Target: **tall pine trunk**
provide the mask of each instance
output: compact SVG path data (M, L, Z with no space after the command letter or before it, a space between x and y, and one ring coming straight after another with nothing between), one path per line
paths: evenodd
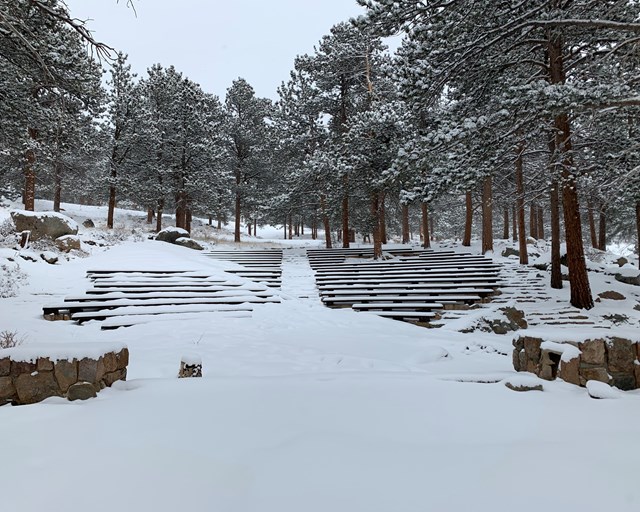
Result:
M512 241L516 242L518 239L517 218L517 208L515 202L512 207Z
M35 170L36 156L35 149L30 148L25 151L25 161L24 174L25 178L24 195L23 201L25 210L31 211L35 211L35 197L36 175ZM37 130L32 128L28 129L29 137L33 142L37 137Z
M385 204L386 194L384 191L379 193L379 225L381 241L382 244L386 244L388 240L387 238L386 223L386 209Z
M465 195L465 223L464 234L463 238L462 245L468 247L471 245L472 224L473 218L473 208L472 195L471 191L467 191Z
M345 190L342 201L342 248L349 248L349 201L348 184L348 180L345 176L344 180L345 186Z
M53 207L53 211L60 212L61 206L62 179L62 165L58 158L56 158L54 164L54 190Z
M240 228L241 229L240 221L241 223L241 201L240 180L238 176L236 179L235 203L234 208L234 215L235 219L234 224L234 242L241 242Z
M492 193L492 180L491 176L486 176L483 182L482 189L482 253L484 254L493 250L493 216Z
M606 251L606 205L602 204L600 209L599 216L599 229L598 244L598 248L603 251Z
M562 157L562 200L569 275L571 303L576 308L591 309L594 305L591 293L583 245L579 203L573 158L572 135L568 115L560 112L554 119L554 125L556 136L556 148ZM558 33L550 32L548 42L550 80L552 84L563 84L565 80L565 73L563 59L563 39Z
M543 208L539 206L538 208L537 215L537 224L538 222L537 230L537 234L539 239L545 239L544 226L544 221Z
M515 171L516 191L516 199L517 217L518 231L519 253L519 260L520 264L524 265L528 264L528 252L526 240L525 221L524 190L523 165L523 155L525 147L525 142L521 139L516 149Z
M403 204L401 208L402 228L402 243L405 244L409 243L410 239L409 226L409 205Z
M592 201L588 200L587 203L587 213L589 228L591 244L592 248L598 249L598 238L596 229L595 220Z
M326 210L326 198L323 193L320 197L320 206L323 226L325 233L325 245L327 249L332 248L331 231L330 226L330 220L328 214Z
M147 209L147 221L146 219L147 224L152 224L155 214L155 212L153 208L149 207Z
M537 240L538 238L537 230L538 226L537 217L537 207L533 201L530 205L530 236Z
M157 207L156 228L156 232L158 232L162 230L162 219L164 204L164 200L163 198L159 198L157 202Z
M431 248L430 239L429 219L428 210L428 204L423 202L421 205L421 216L423 236L423 248Z
M551 233L551 279L550 284L552 288L557 289L563 288L561 266L560 237L560 209L559 200L558 181L554 180L551 185L550 192L550 211Z
M509 221L509 208L510 207L506 206L503 209L503 219L504 223L503 228L503 238L506 240L510 239L509 238L509 230L510 226Z
M636 203L635 207L636 217L637 239L637 243L636 252L638 253L639 259L639 267L640 265L640 201L639 199Z
M382 233L381 224L382 214L380 194L377 192L372 193L371 206L371 218L373 225L373 256L375 260L382 258Z

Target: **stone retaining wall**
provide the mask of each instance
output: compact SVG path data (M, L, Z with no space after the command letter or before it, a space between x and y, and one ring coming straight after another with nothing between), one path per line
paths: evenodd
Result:
M609 337L579 341L564 341L560 343L548 341L536 337L520 336L514 340L513 364L516 371L525 371L533 373L543 379L552 380L558 377L567 382L585 387L587 381L592 380L603 382L623 390L640 389L640 342L618 337Z
M9 403L19 405L36 403L52 396L65 397L71 400L90 398L102 389L111 385L118 380L126 380L129 353L127 347L119 350L108 351L97 357L80 357L54 358L50 356L32 357L26 360L12 355L8 349L9 355L4 357L0 350L0 406Z

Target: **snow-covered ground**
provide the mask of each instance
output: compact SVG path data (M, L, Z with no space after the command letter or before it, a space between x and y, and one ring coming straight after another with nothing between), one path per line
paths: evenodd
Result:
M543 382L544 392L517 393L506 388L503 380L519 379L511 365L512 335L458 331L476 322L475 311L438 329L428 329L347 310L329 310L320 304L303 248L320 244L310 240L284 241L276 229L259 230L260 239L245 236L241 247L284 246L281 303L256 305L249 318L228 318L215 313L193 315L188 319L155 322L112 331L100 331L100 323L47 322L41 318L41 307L87 290L87 269L148 268L201 269L224 276L222 263L188 249L145 239L143 214L119 211L116 235L103 234L105 211L96 207L64 205L66 213L80 223L87 217L96 221L97 229L80 228L83 240L99 240L104 246L83 244L83 251L52 265L21 260L11 248L0 249L0 257L17 260L26 278L17 284L18 296L0 299L0 331L16 331L30 344L123 342L131 351L128 381L102 391L96 399L77 403L55 398L32 406L0 407L0 511L25 512L48 510L199 511L349 512L472 511L640 511L638 464L640 460L640 391L604 394L613 398L593 400L584 389L560 382ZM595 323L571 327L536 326L551 337L561 329L579 329L583 336L637 330L640 312L633 312L640 289L613 280L614 258L605 255L592 279L595 293L615 289L626 295L624 301L603 301L587 316ZM176 379L180 358L187 353L202 357L203 379ZM229 248L228 234L205 226L195 228L194 236ZM624 313L628 318L622 327L603 319L610 313ZM547 291L553 299L566 300L567 291ZM0 222L8 214L0 207Z

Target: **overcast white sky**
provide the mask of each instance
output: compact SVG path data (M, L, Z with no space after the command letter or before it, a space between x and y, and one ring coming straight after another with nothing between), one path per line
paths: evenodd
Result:
M224 97L226 90L234 79L242 76L253 86L258 96L276 98L276 88L287 78L296 55L311 52L320 39L333 25L364 12L354 0L135 0L137 16L126 5L126 0L66 0L72 14L81 19L90 18L88 25L98 39L128 54L132 69L142 77L148 67L156 62L166 66L172 64L184 74L201 85L205 91Z

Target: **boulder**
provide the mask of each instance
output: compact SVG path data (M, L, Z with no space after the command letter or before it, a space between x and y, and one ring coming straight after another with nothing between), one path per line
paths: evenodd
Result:
M55 241L56 245L60 251L69 253L72 250L81 250L81 241L77 236L73 235L67 235L57 238Z
M640 274L635 276L631 275L624 275L620 273L618 273L614 276L617 281L627 284L636 286L640 286Z
M623 267L625 265L629 263L629 262L625 257L621 257L617 259L616 262L619 267Z
M78 226L75 221L57 212L33 212L22 210L14 210L10 214L18 232L31 231L30 240L38 240L44 238L56 239L65 235L75 235L78 231Z
M185 230L181 228L173 227L168 227L158 232L155 239L161 241L171 243L175 243L178 238L184 237L189 238L189 233Z
M614 300L625 300L626 298L625 296L618 292L613 290L609 290L609 291L602 292L598 294L599 297L603 299Z
M518 258L520 254L519 250L515 249L516 248L506 247L502 253L502 257L518 256Z
M59 259L57 255L53 252L51 251L45 251L40 254L41 259L42 259L48 263L53 264L57 263L58 259Z
M19 252L19 257L25 260L26 261L37 262L38 260L38 255L31 251L27 251L23 250Z
M199 244L199 243L192 239L187 237L180 237L173 243L176 245L196 250L202 250L205 248Z
M93 228L95 227L95 223L90 219L86 219L82 224L84 228Z
M80 400L86 400L90 398L95 398L97 395L94 385L88 382L78 382L70 387L67 392L67 399L71 401Z
M16 391L11 378L9 377L0 377L0 406L15 399Z

